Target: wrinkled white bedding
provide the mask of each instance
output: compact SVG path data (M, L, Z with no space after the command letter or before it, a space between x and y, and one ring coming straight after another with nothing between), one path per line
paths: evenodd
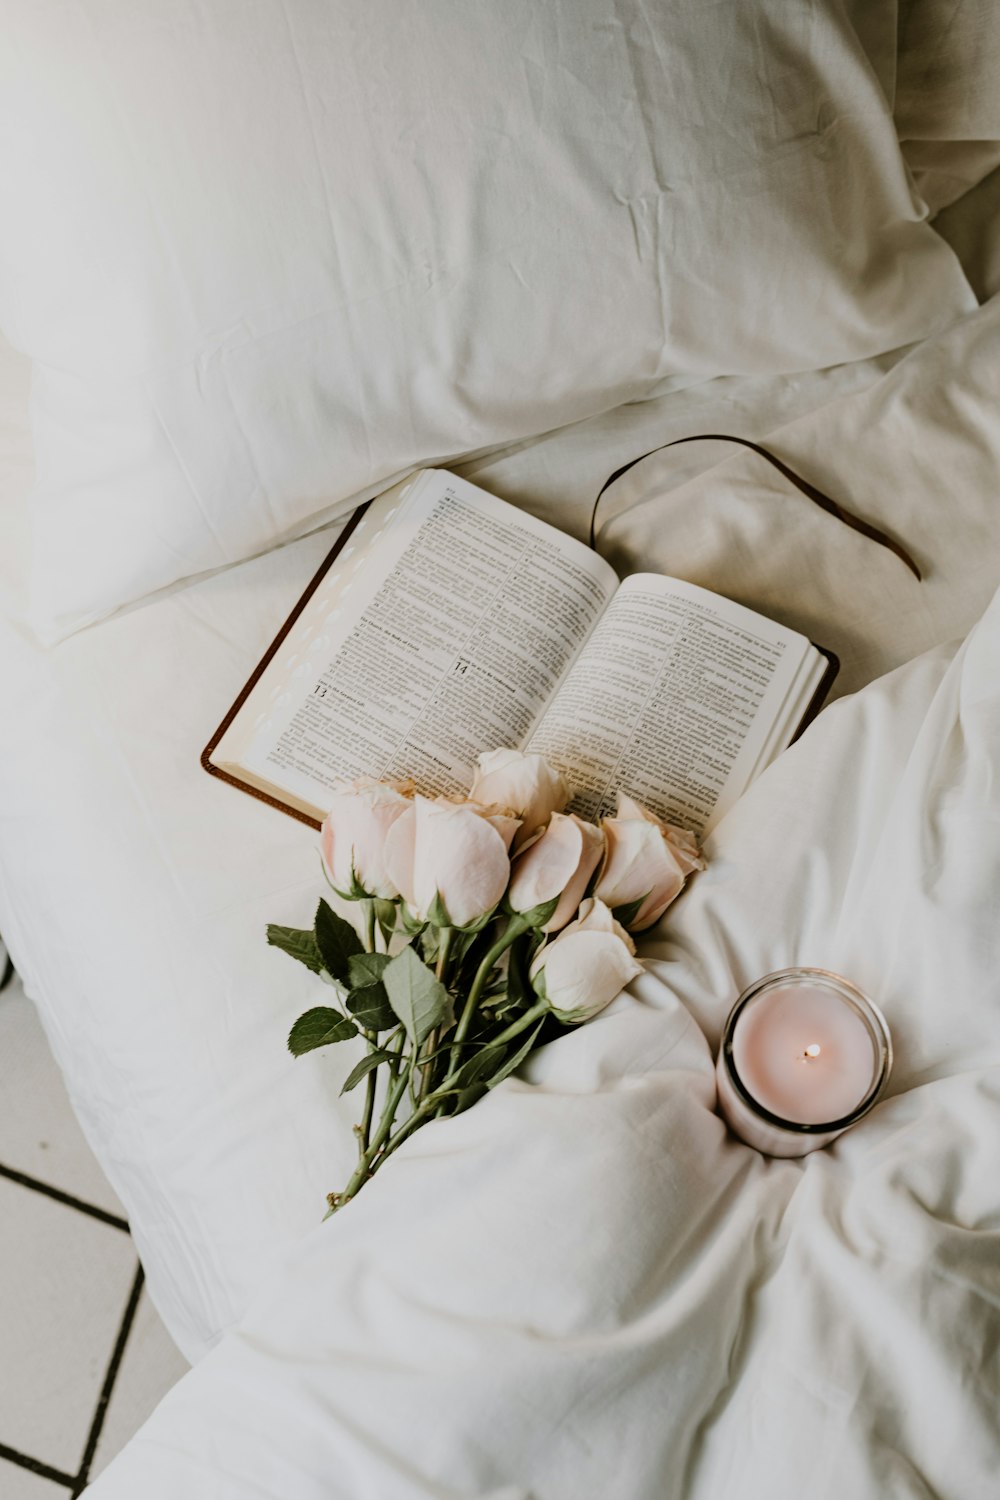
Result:
M103 1500L192 1500L476 1497L573 1500L586 1496L702 1500L987 1497L1000 1466L1000 952L995 902L1000 883L1000 597L961 649L941 648L837 704L755 785L710 841L711 865L647 949L651 970L598 1021L542 1051L526 1079L509 1082L470 1113L420 1133L348 1210L294 1247L239 1327L183 1381L92 1492ZM758 973L799 961L850 974L877 997L894 1031L898 1057L889 1099L831 1148L794 1162L769 1160L729 1137L715 1113L710 1044L735 993Z
M173 593L44 653L0 622L0 926L35 998L89 1138L128 1208L157 1305L186 1352L197 1357L254 1304L240 1329L183 1384L138 1446L98 1483L101 1496L538 1496L906 1496L987 1494L997 1465L1000 995L998 988L1000 629L996 608L955 659L943 648L829 710L720 826L711 867L647 946L651 973L603 1019L539 1057L530 1082L512 1082L469 1116L421 1133L349 1212L315 1231L324 1193L350 1161L353 1107L336 1099L349 1057L287 1058L287 1024L312 998L311 981L262 945L265 921L304 921L315 897L316 856L310 832L203 776L196 755L330 540L322 534ZM607 496L605 543L620 566L654 565L701 581L802 628L842 655L841 694L971 629L1000 581L1000 306L991 305L905 357L776 381L717 381L613 413L467 467L469 477L583 535L593 494L617 465L671 437L700 430L750 433L912 548L927 571L919 586L898 562L795 495L752 454L693 444L649 460ZM728 1140L711 1107L709 1042L742 983L797 960L839 967L881 999L898 1043L893 1097L835 1149L797 1163L769 1163Z
M336 1097L350 1060L332 1056L296 1066L283 1049L288 1026L313 995L309 980L262 942L266 921L304 921L314 907L318 870L314 836L308 830L205 776L197 755L330 544L326 532L179 591L42 652L9 623L0 627L5 712L0 720L0 928L38 1005L85 1131L129 1213L156 1305L186 1354L193 1359L236 1319L282 1249L315 1224L325 1193L353 1156L354 1104ZM780 382L717 382L589 422L474 467L477 481L585 534L592 496L617 465L676 433L737 425L757 431L877 380L884 361ZM677 544L673 529L659 550L667 559Z

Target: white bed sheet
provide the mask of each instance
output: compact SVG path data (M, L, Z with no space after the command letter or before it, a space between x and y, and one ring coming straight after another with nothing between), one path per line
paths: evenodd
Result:
M0 924L43 1019L86 1133L129 1212L156 1305L186 1354L194 1359L240 1316L285 1249L311 1228L350 1158L353 1105L336 1098L349 1059L322 1056L294 1063L283 1050L289 1021L313 999L312 984L262 943L266 921L306 921L316 895L317 857L310 831L203 776L196 755L330 541L321 534L159 599L43 653L10 622L0 627L4 714L0 731ZM591 498L610 471L660 441L699 430L769 434L782 453L858 510L898 530L934 562L925 585L915 585L900 564L782 487L758 458L690 445L628 476L635 506L611 525L615 553L695 577L808 629L844 656L843 687L856 687L890 665L970 627L1000 575L1000 534L993 477L1000 452L996 407L999 311L989 307L893 367L893 358L782 381L717 381L608 415L469 466L470 477L583 535ZM905 473L905 496L890 491L878 475ZM647 491L651 467L663 496L654 503Z
M1000 1471L1000 956L1000 595L962 649L942 647L834 705L755 785L710 840L710 865L646 948L650 971L596 1021L538 1053L526 1079L510 1080L468 1114L420 1132L350 1207L291 1250L240 1326L182 1382L93 1490L94 1500L453 1500L579 1500L586 1496L698 1500L986 1500ZM888 1097L830 1148L797 1161L773 1161L731 1138L713 1111L712 1042L734 994L759 973L803 962L846 972L877 998L893 1029L897 1059Z

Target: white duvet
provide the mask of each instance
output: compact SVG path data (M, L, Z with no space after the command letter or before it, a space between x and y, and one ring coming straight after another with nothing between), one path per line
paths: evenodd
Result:
M104 1500L478 1497L733 1500L990 1496L1000 1473L1000 754L1000 598L960 649L939 649L831 708L719 826L707 871L646 949L650 972L598 1020L541 1052L526 1079L509 1082L467 1115L423 1130L349 1208L290 1251L239 1327L180 1385L92 1493ZM888 1016L898 1055L889 1098L833 1147L794 1162L769 1160L729 1136L713 1111L712 1042L735 993L763 971L798 962L837 968L868 988Z
M351 1059L334 1054L296 1065L283 1047L290 1023L311 1002L312 982L263 942L266 922L301 923L315 907L318 869L315 837L308 829L204 775L197 756L330 544L326 532L156 600L43 652L0 616L0 927L40 1012L86 1134L128 1211L157 1308L187 1356L197 1358L237 1319L283 1249L314 1226L329 1188L353 1159L354 1102L337 1099ZM671 436L698 430L765 430L831 399L872 386L886 361L774 382L722 381L608 415L473 467L475 481L585 535L591 500L614 467ZM786 495L771 519L806 528L793 536L819 556L829 518ZM954 632L934 611L952 592L931 581L916 648ZM684 538L684 527L674 523L659 550L667 558ZM892 557L883 578L905 589L909 574ZM849 549L854 534L833 524L828 536Z
M854 509L899 534L925 567L925 582L792 492L751 454L695 444L649 460L608 495L606 545L622 567L659 564L803 628L843 657L840 692L872 685L832 706L719 827L709 868L645 947L650 972L611 1012L539 1056L530 1078L511 1082L466 1117L422 1131L346 1213L317 1229L325 1191L345 1175L354 1105L336 1097L350 1058L288 1059L282 1037L313 995L312 981L263 946L265 921L302 922L316 897L317 863L311 832L204 776L196 756L329 541L319 535L165 597L42 654L9 623L0 624L0 926L36 1000L88 1135L128 1209L158 1309L192 1357L227 1335L93 1491L103 1497L563 1497L941 1497L969 1500L995 1492L1000 1341L1000 987L999 622L996 604L961 649L942 645L974 627L1000 581L1000 307L993 304L904 358L774 382L718 381L618 412L468 467L470 478L583 534L591 497L610 470L660 441L699 430L757 435ZM834 1148L799 1163L771 1163L729 1140L712 1110L711 1047L735 992L762 972L799 961L838 968L877 997L892 1024L898 1057L891 1098Z

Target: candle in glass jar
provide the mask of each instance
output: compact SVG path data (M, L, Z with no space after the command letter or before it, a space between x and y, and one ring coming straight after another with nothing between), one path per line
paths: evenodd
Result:
M847 980L823 970L791 969L767 976L743 993L730 1015L720 1052L717 1074L720 1109L736 1135L771 1155L798 1156L826 1144L871 1107L886 1080L891 1062L891 1045L886 1024L877 1009Z

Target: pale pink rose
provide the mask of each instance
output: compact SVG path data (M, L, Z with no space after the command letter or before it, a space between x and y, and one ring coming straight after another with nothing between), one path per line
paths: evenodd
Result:
M494 824L488 811L473 804L416 797L410 809L394 823L386 843L386 860L390 875L414 916L427 922L438 897L453 927L471 927L491 912L501 900L511 874L507 845L507 818L501 831Z
M521 827L521 819L504 806L486 805L474 800L467 800L458 805L470 807L494 827L503 839L505 848L509 851ZM445 800L438 798L439 802Z
M564 927L575 913L586 892L588 884L604 852L604 839L600 829L573 814L553 813L546 829L514 859L508 897L509 904L515 912L525 912L559 897L558 904L549 920L540 928L544 932L554 932Z
M634 958L635 948L629 935L600 900L590 899L581 904L579 917L539 951L531 965L530 976L536 992L545 999L558 1019L568 1024L577 1024L589 1020L610 1004L630 981L642 973L642 966Z
M551 814L563 811L569 798L569 791L563 777L540 756L511 749L500 749L481 754L469 798L478 803L511 810L520 819L521 825L514 844L515 852L546 824Z
M390 828L413 804L403 787L362 778L336 792L321 831L321 853L330 882L337 891L349 898L364 895L386 899L394 899L399 893L388 873L385 861L385 844Z
M696 840L692 832L685 828L662 822L649 810L624 793L618 793L618 819L641 818L659 827L670 844L672 851L680 864L685 868L686 875L706 867Z
M641 903L628 925L631 930L640 931L652 925L681 890L688 874L705 866L694 839L687 831L664 824L630 797L620 794L617 817L601 820L607 849L595 889L595 895L613 909Z

